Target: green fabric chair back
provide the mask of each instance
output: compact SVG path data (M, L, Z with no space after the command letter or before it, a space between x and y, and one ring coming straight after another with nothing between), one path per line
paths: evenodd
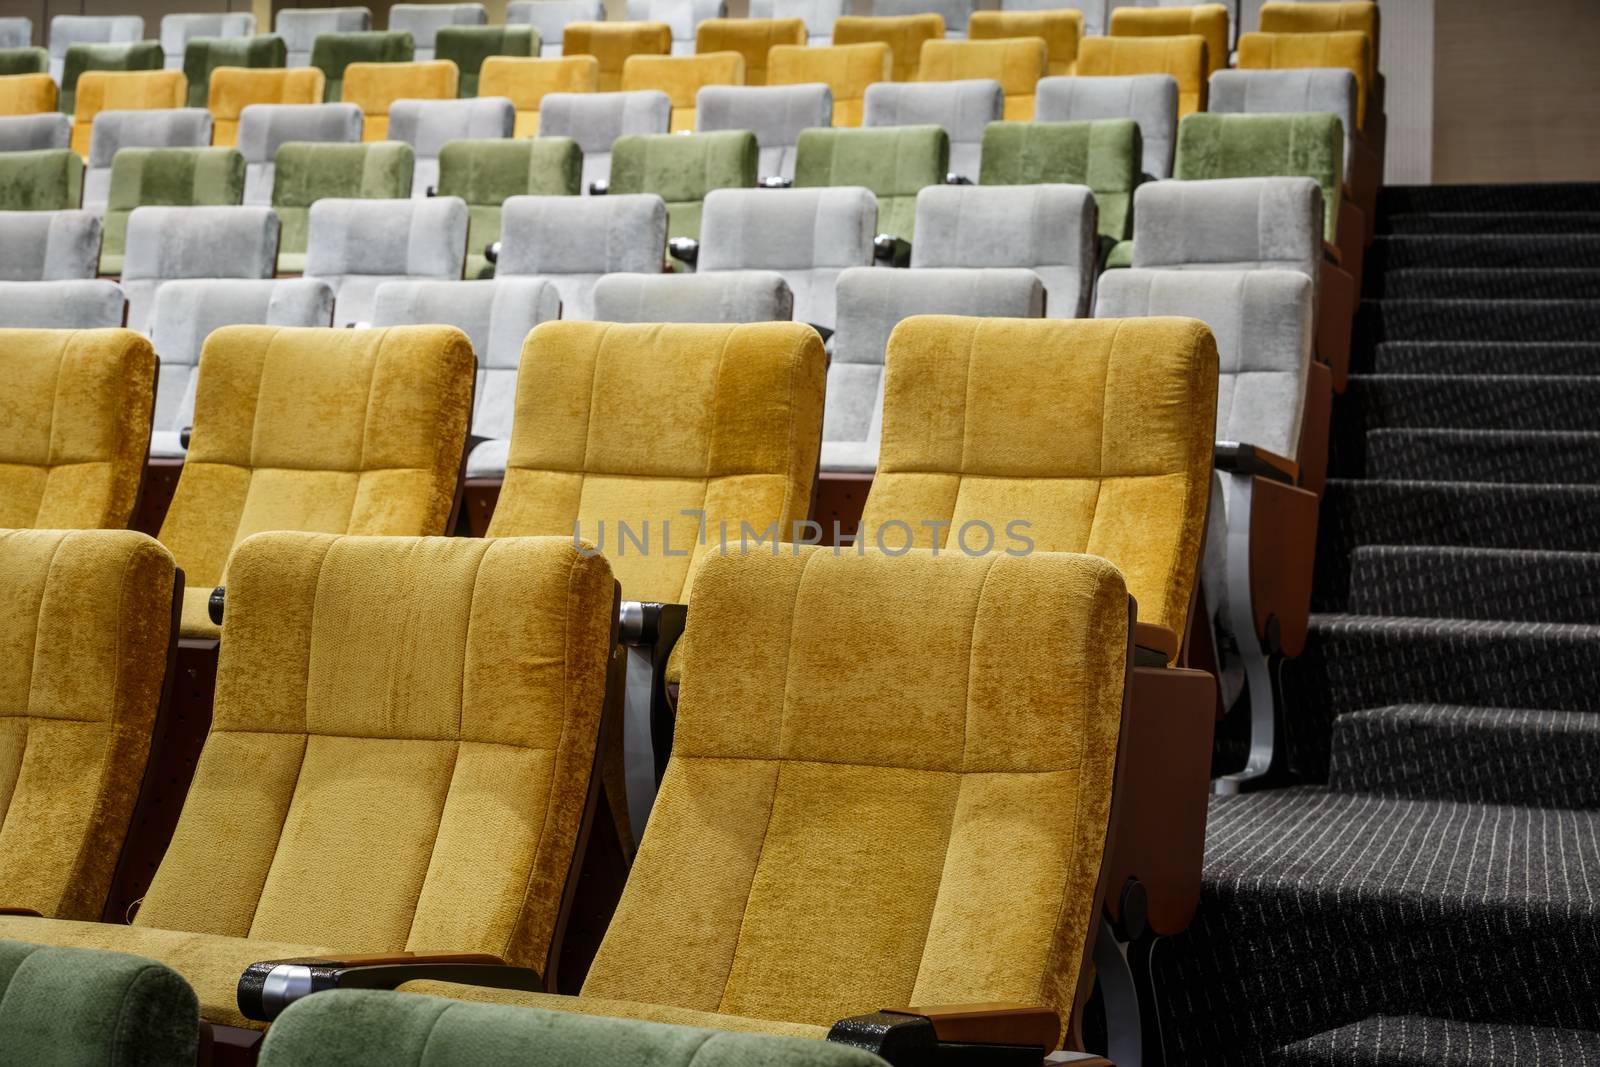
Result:
M42 73L48 73L48 53L44 48L24 47L0 48L0 76Z
M0 210L41 210L48 211L76 209L81 205L84 162L78 154L68 149L39 150L0 153Z
M123 148L115 154L103 230L100 274L119 275L122 269L129 215L140 206L235 206L242 203L245 173L245 158L236 148Z
M662 197L668 209L668 236L698 239L704 198L713 188L748 188L756 186L759 150L754 134L745 130L690 134L629 135L617 139L613 144L609 189L614 194L653 193Z
M460 98L477 97L481 64L489 56L539 57L542 37L532 25L497 25L493 26L451 25L440 28L436 36L435 58L455 62L459 71L458 94Z
M281 273L303 271L308 232L310 206L323 197L347 198L400 199L411 197L415 153L405 142L384 141L363 144L292 142L282 145L276 154L272 206L280 217L281 229L278 269Z
M927 125L872 128L808 129L801 131L797 141L794 186L861 186L873 191L878 203L878 232L913 241L916 197L923 187L944 183L948 171L949 139L943 127Z
M469 212L466 279L492 277L494 268L483 255L485 247L500 238L502 204L508 197L518 195L578 195L581 187L582 153L574 139L563 137L543 137L535 139L456 140L447 142L440 151L437 195L459 197L467 203Z
M74 114L76 86L81 73L92 70L121 71L161 70L164 65L164 53L159 43L151 40L120 44L74 44L68 48L64 58L59 98L59 110L68 115Z
M361 62L411 62L414 58L414 42L410 32L357 31L325 33L316 36L311 53L311 65L321 69L325 76L325 102L341 101L344 70L349 64Z
M1100 236L1114 242L1130 238L1132 234L1132 198L1141 174L1142 147L1138 123L1130 119L1066 122L997 122L988 124L983 137L979 184L988 185L1061 183L1087 185L1094 192Z
M1332 113L1263 114L1228 114L1198 113L1186 116L1179 125L1173 178L1184 180L1280 176L1313 178L1322 189L1325 215L1325 240L1338 241L1338 211L1341 199L1344 144L1342 122Z
M191 107L207 108L209 101L209 84L212 71L220 67L283 68L287 62L287 48L283 38L271 34L245 37L211 38L194 38L188 41L184 56L183 68L188 84L187 104Z

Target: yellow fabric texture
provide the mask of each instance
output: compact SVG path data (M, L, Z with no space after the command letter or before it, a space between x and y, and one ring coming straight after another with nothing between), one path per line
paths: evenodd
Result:
M838 46L879 42L889 45L892 55L891 79L895 81L912 81L918 78L925 41L944 39L945 28L942 16L930 13L904 16L841 16L834 23L833 43Z
M1323 33L1246 33L1239 38L1238 69L1284 69L1326 67L1349 69L1355 75L1357 86L1357 124L1364 125L1372 62L1370 37L1355 30Z
M520 965L544 966L588 793L605 691L615 585L604 557L580 553L570 539L346 538L270 532L240 547L230 585L213 720L177 830L131 927L34 923L33 940L133 951L171 964L195 985L207 1020L246 1026L234 1001L237 978L249 962L324 950L352 953L433 950L488 952Z
M1270 2L1262 5L1258 29L1265 33L1321 33L1351 31L1365 33L1369 39L1369 52L1374 66L1378 60L1380 40L1380 17L1377 4L1369 0L1310 0L1296 3Z
M993 40L948 40L930 41L923 45L920 81L947 81L973 79L991 79L1000 82L1004 95L1004 120L1031 121L1034 116L1038 80L1047 73L1048 55L1047 42L1038 36Z
M142 779L167 665L175 569L171 555L155 540L133 531L42 531L0 530L0 641L0 902L53 917L94 920L101 913Z
M342 86L342 101L358 104L363 113L363 142L388 140L389 106L398 99L457 99L459 72L455 63L449 59L406 63L353 63L345 68Z
M962 536L964 523L986 523L1001 549L1014 544L1009 524L1026 522L1025 534L1039 551L1086 552L1106 558L1122 570L1142 621L1166 626L1183 635L1201 547L1210 488L1218 367L1216 343L1207 326L1194 319L1048 320L922 316L902 321L891 335L886 359L882 445L877 471L865 505L861 529L872 546L983 547L982 525Z
M1082 40L1079 48L1077 74L1081 76L1115 76L1145 74L1171 74L1178 82L1179 117L1205 109L1207 84L1206 73L1206 48L1204 38L1197 35L1172 37L1088 37Z
M213 118L213 145L232 146L237 144L239 122L243 108L252 104L318 104L323 103L325 76L320 68L308 66L288 69L218 67L212 73L208 93L208 108Z
M667 93L671 106L670 132L691 132L695 129L696 97L700 88L709 85L745 85L745 60L739 52L723 51L679 56L633 55L624 62L621 86L622 91L659 90Z
M555 92L596 92L599 86L599 62L593 56L577 55L546 58L531 58L492 56L485 59L480 72L479 95L483 97L505 97L512 100L516 112L514 137L535 137L539 131L539 114L543 96Z
M798 18L752 19L713 18L701 22L696 31L696 54L730 51L741 53L745 62L745 85L767 85L768 52L775 45L806 45L808 37L804 21Z
M566 24L563 35L563 56L591 55L598 61L598 91L617 91L620 87L624 64L628 57L636 54L667 55L671 53L672 33L669 23L661 22L627 21L623 22L578 22ZM483 89L480 80L480 95L487 95Z
M699 576L671 759L626 888L573 1010L687 1022L706 1012L768 1021L750 1027L790 1034L866 1011L916 1004L1011 1001L1071 1012L1084 942L1092 925L1120 727L1128 642L1128 593L1115 566L1090 556L1042 553L1031 558L914 552L898 557L808 550L710 558ZM555 1007L557 998L460 990L475 998Z
M541 324L530 333L522 353L507 471L487 535L574 535L575 531L606 553L627 599L687 604L696 569L724 543L737 550L743 524L768 537L773 526L789 541L793 524L807 517L820 440L827 360L818 334L805 324L614 324L568 321ZM620 537L619 522L650 537L647 551ZM701 521L685 511L702 511L706 543L700 543Z
M776 46L769 51L768 85L823 83L829 86L833 99L832 125L836 127L856 127L861 125L864 113L864 96L867 86L876 82L891 80L893 59L890 47L882 42L822 47Z
M218 636L207 610L209 591L227 581L234 547L253 533L272 530L410 536L444 533L455 495L473 392L475 365L470 339L452 326L413 326L363 330L238 326L218 329L207 338L201 355L190 448L159 536L188 576L181 633L195 637Z
M54 80L47 74L37 73L0 76L0 116L36 114L57 110L58 91Z
M1044 11L976 11L969 18L968 37L973 40L988 40L1024 37L1039 37L1046 41L1048 52L1048 76L1069 76L1075 74L1078 49L1083 27L1083 15L1079 11L1063 9Z
M185 107L187 95L187 78L179 70L101 71L83 72L77 84L71 146L74 151L88 158L94 117L102 110L132 110L178 108Z
M1230 33L1228 8L1221 4L1202 4L1186 7L1119 7L1112 11L1109 31L1112 36L1171 37L1190 35L1200 35L1205 40L1205 75L1208 81L1211 73L1228 66Z
M155 352L147 338L126 329L62 330L0 329L0 458L0 528L76 529L126 527L135 507L148 448L157 368Z

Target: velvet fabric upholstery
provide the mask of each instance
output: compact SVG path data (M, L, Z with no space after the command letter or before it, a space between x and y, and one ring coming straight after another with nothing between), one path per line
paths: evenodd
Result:
M667 56L637 55L628 57L624 65L621 90L625 92L657 90L667 93L671 106L669 132L690 132L696 129L696 102L698 90L707 85L743 85L745 81L744 59L738 52L724 51L685 56L681 55Z
M972 181L979 175L983 134L988 124L1002 119L1007 98L999 82L989 78L958 81L903 83L878 83L867 88L864 126L940 125L950 138L949 171Z
M253 155L243 142L241 130L244 108L259 105L320 105L324 98L325 78L320 69L312 67L285 69L247 69L232 67L212 72L205 101L214 118L214 144L221 146L238 145L246 150L247 157ZM358 126L355 139L359 139L360 131ZM265 162L271 163L270 153ZM323 139L314 136L307 139Z
M668 237L699 238L704 197L715 188L753 188L757 179L758 150L754 135L746 131L725 131L713 133L678 135L629 136L618 138L613 147L610 194L651 193L661 197L668 209Z
M1119 76L1149 74L1164 74L1172 76L1178 84L1178 112L1180 117L1205 109L1206 101L1206 50L1204 38L1194 35L1172 37L1103 37L1087 38L1080 43L1077 72L1081 76Z
M95 117L84 179L83 207L103 215L109 198L114 158L122 148L200 148L212 144L212 116L202 107L190 108L103 112Z
M891 17L928 13L937 14L941 19L945 28L945 36L956 38L966 37L970 16L977 8L977 0L874 0L872 8L875 15Z
M769 19L740 19L714 18L701 23L696 31L695 50L697 54L732 51L740 54L744 61L744 78L742 84L762 87L767 84L767 62L769 49L776 45L804 45L808 42L804 20L797 18Z
M726 18L728 11L726 0L625 0L625 19L635 22L660 22L668 25L671 33L671 55L687 55L695 52L698 26L708 20Z
M173 839L131 926L4 918L4 936L138 952L170 965L194 985L205 1021L245 1026L236 1002L237 978L251 961L337 950L348 953L439 950L491 953L518 965L544 966L588 791L604 694L616 586L603 556L582 554L569 537L493 541L465 538L355 537L272 531L240 544L230 574L212 722ZM466 339L450 330L453 337L470 381ZM402 329L372 333L394 340Z
M73 114L77 84L82 74L88 71L149 71L163 69L163 54L160 45L153 41L139 41L122 44L74 44L67 50L64 60L60 84L60 108L64 113Z
M1258 29L1262 32L1273 34L1300 33L1361 32L1369 38L1369 55L1374 65L1378 62L1380 42L1380 16L1377 4L1371 0L1301 0L1291 3L1270 1L1261 6Z
M311 65L314 42L318 36L329 33L349 33L371 30L371 10L363 6L348 6L311 9L287 8L278 11L275 17L275 32L284 39L288 48L288 66L292 68Z
M567 23L563 35L563 56L589 55L598 62L598 91L614 91L620 89L624 64L628 57L634 55L668 55L672 53L672 28L665 22L654 21L646 22L631 21L614 23L600 22Z
M468 231L468 211L465 202L456 197L440 196L401 202L326 198L312 205L304 277L324 279L335 292L334 325L340 327L370 323L375 289L385 281L419 279L448 281L462 279Z
M419 197L430 195L439 185L440 152L446 143L455 140L481 141L509 139L512 135L516 114L510 100L503 98L488 97L468 100L438 100L399 99L390 106L389 131L392 139L410 144L414 153L412 196Z
M536 139L452 141L441 150L437 191L439 196L458 197L466 203L469 215L465 277L474 279L492 276L495 268L485 257L485 249L501 237L502 204L512 195L567 196L578 194L583 155L570 137L541 136Z
M1324 33L1252 33L1241 35L1239 43L1238 66L1240 70L1259 69L1341 68L1351 71L1357 81L1357 124L1364 126L1374 59L1371 52L1371 40L1366 34L1354 31Z
M1202 114L1187 116L1180 121L1174 175L1179 180L1277 176L1313 178L1321 188L1324 212L1324 238L1335 242L1338 234L1338 211L1341 199L1344 149L1342 124L1333 114Z
M1043 79L1039 82L1035 118L1041 122L1068 122L1131 118L1138 124L1142 148L1142 177L1146 180L1166 179L1172 176L1178 117L1178 87L1175 79L1168 74L1058 78ZM1212 109L1218 110L1213 96ZM1213 78L1213 89L1219 83Z
M1107 32L1109 15L1110 0L1001 0L1000 11L1030 12L1056 10L1070 10L1079 14L1083 22L1082 37L1101 36Z
M9 76L23 74L48 74L48 54L44 49L20 45L16 46L0 45L0 76Z
M1037 82L1047 71L1047 46L1041 37L992 40L930 41L924 47L920 79L933 82L980 78L999 82L1004 92L1004 117L1009 120L1026 121L1033 119Z
M159 30L159 39L164 55L165 66L170 69L183 69L187 67L189 44L196 39L233 42L255 37L257 26L255 16L247 11L197 14L167 14L162 17ZM280 49L278 62L269 65L283 66L286 60L286 50ZM264 40L275 35L262 35ZM281 45L282 38L275 38ZM240 64L215 64L220 65L244 65ZM203 101L195 106L203 106Z
M213 95L212 78L218 69L241 70L279 70L286 66L287 48L281 37L274 35L217 38L204 37L191 41L178 59L188 83L188 106L206 108ZM302 102L320 102L320 81L317 97ZM235 120L241 104L235 104L232 109ZM173 66L170 55L168 67Z
M127 526L137 497L148 442L156 365L155 355L147 339L125 329L61 330L7 330L0 330L0 379L8 383L0 407L0 529L115 529ZM25 728L10 748L11 781L16 783ZM97 914L109 882L100 882L98 899L82 902L81 915ZM29 818L18 833L49 832L48 819L37 825ZM114 854L91 861L106 863L105 879L116 862L114 839L104 841ZM8 709L27 705L25 694L4 702ZM119 841L129 808L124 808L114 835ZM140 769L134 769L131 789L136 793ZM79 847L74 842L61 856L72 857ZM18 624L31 612L15 611ZM35 871L39 878L62 872Z
M244 180L244 156L235 148L124 148L115 155L104 221L100 273L114 276L123 273L130 215L135 209L147 206L234 206L242 203ZM236 254L236 250L217 247L213 255L218 258Z
M1355 75L1347 70L1327 68L1304 68L1285 70L1221 70L1211 78L1209 110L1218 113L1330 113L1339 117L1344 136L1344 174L1349 175L1353 167L1355 139L1359 128L1356 117L1357 85Z
M80 206L82 194L83 159L76 151L60 149L0 153L0 210L45 211L75 210Z
M58 97L57 85L47 74L9 74L0 76L0 115L9 116L32 115L56 110Z
M273 203L277 151L286 142L327 142L352 144L361 140L362 117L359 108L349 104L257 104L248 104L237 120L237 145L246 159L244 204L269 205ZM294 73L314 70L316 77L315 99L321 99L321 73L313 68L297 68Z
M396 199L410 197L415 157L409 145L397 141L366 144L319 143L311 144L295 142L282 145L277 152L271 202L283 225L277 269L281 272L301 272L304 268L311 206L315 200L328 197L345 198Z
M359 105L363 113L363 139L368 142L389 140L389 108L396 100L454 100L457 95L458 73L453 63L445 61L422 62L357 62L345 67L341 100Z
M1110 32L1111 36L1154 37L1177 37L1197 35L1205 40L1205 78L1220 69L1227 69L1230 50L1230 22L1228 9L1220 3L1203 3L1190 6L1171 6L1115 7L1111 13Z
M1045 10L1041 11L975 11L969 22L969 35L972 40L990 40L1011 38L1036 37L1045 40L1047 47L1047 76L1069 76L1075 73L1079 42L1082 36L1083 20L1081 12L1070 10Z
M827 47L832 45L832 34L837 19L844 14L845 0L750 0L748 14L750 19L800 18L805 23L809 46L814 47Z
M96 273L101 237L101 222L93 213L75 210L54 211L0 211L0 281L40 281L94 278Z
M24 16L12 16L8 17L0 17L0 48L15 49L29 46L33 36L32 20Z
M29 115L0 115L0 153L21 152L48 149L67 149L70 144L72 124L70 118L57 112L50 111Z
M502 248L496 271L497 279L532 276L548 280L559 289L564 319L591 319L593 315L593 287L601 276L614 272L660 273L666 252L668 217L664 201L657 195L611 195L600 197L515 196L502 204Z
M274 257L280 235L279 219L271 209L257 206L245 207L209 206L190 207L146 206L135 209L127 221L127 250L122 263L121 284L129 299L128 324L131 329L147 331L157 292L167 281L179 278L226 278L267 279L273 277Z
M57 329L94 329L119 328L125 324L127 298L116 283L101 279L67 279L52 281L0 281L0 328Z
M802 132L797 150L796 187L857 185L869 189L878 201L877 231L913 242L916 194L925 186L943 183L949 168L949 136L939 126L903 126L860 130L809 130Z
M51 18L47 36L51 77L58 83L62 82L66 55L72 46L78 44L131 44L145 39L143 18L139 16L90 16L58 15Z
M1088 185L1094 192L1100 234L1113 242L1130 238L1133 228L1133 193L1139 182L1142 154L1139 125L1130 118L1072 122L996 123L986 129L980 183L986 185L1061 183Z
M71 148L80 155L87 157L90 151L94 117L114 104L116 110L183 108L187 98L186 81L182 72L165 70L119 71L96 71L88 71L79 79L73 111L74 123Z
M312 47L310 63L325 74L324 101L331 102L346 99L343 89L345 73L351 64L412 63L414 59L414 44L409 34L371 31L356 32L324 32L317 36Z
M832 124L837 127L852 127L861 125L866 87L873 83L892 79L892 55L888 44L874 43L822 47L776 46L770 50L768 60L768 83L773 85L822 84L828 86L833 101Z
M488 21L487 11L482 3L409 3L395 4L390 7L387 18L388 29L392 32L409 32L414 40L414 60L421 62L433 61L436 57L436 39L439 31L452 26L483 27Z
M890 78L894 81L913 81L917 79L921 63L923 45L926 41L943 39L945 31L944 21L936 13L876 17L853 15L841 16L835 23L833 41L838 46L879 43L889 46L892 61Z
M862 266L842 272L837 283L838 320L832 346L820 469L871 473L877 465L883 423L884 363L892 332L903 319L929 313L1033 318L1044 314L1045 292L1039 276L1028 269L993 269L881 270Z
M482 65L488 58L499 56L522 58L538 58L541 42L539 31L531 26L477 26L449 25L440 28L436 38L435 57L455 63L459 71L458 95L462 98L478 97Z
M509 25L532 25L540 37L540 56L548 58L562 56L565 25L572 22L600 22L605 20L604 0L512 0L506 7L505 21Z
M541 132L541 108L544 97L556 93L593 93L599 90L599 62L592 56L579 55L562 57L531 59L492 56L484 61L479 84L480 95L509 98L514 104L515 114L514 137L533 137Z
M827 85L749 86L706 86L697 95L696 132L713 132L721 130L749 130L755 134L759 150L758 171L761 177L793 178L797 139L804 128L831 126L832 97Z
M782 274L773 271L743 270L712 273L674 274L618 274L601 277L594 289L595 317L598 321L620 323L717 323L732 324L790 320L793 316L794 297Z

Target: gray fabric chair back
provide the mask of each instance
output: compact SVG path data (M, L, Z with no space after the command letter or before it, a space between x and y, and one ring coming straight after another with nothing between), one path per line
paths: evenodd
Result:
M755 134L760 151L758 169L761 177L793 178L795 151L800 131L807 128L831 126L832 117L832 94L826 84L776 86L705 86L698 90L696 105L696 133L726 130L748 130Z
M133 15L107 16L88 16L58 15L51 18L48 44L50 76L59 84L62 78L67 49L76 44L130 44L144 39L144 18Z
M1003 118L1004 98L1000 83L989 78L944 82L881 82L868 86L865 95L864 127L938 125L946 130L950 141L949 172L977 182L980 170L982 138L986 125Z
M413 197L424 197L439 184L439 152L447 141L461 139L503 139L512 137L515 121L515 109L511 100L503 97L480 97L454 100L397 100L390 106L388 138L411 144L415 155L412 193Z
M272 201L276 154L282 144L289 142L359 143L362 139L363 117L360 107L351 103L327 103L323 104L251 104L242 109L239 127L238 146L246 161L244 204L269 206Z
M459 197L435 197L422 199L394 200L324 198L312 204L304 276L325 279L335 292L334 325L371 324L375 289L384 282L395 280L461 280L464 269L469 209Z
M832 359L828 370L821 461L822 470L869 472L876 468L882 432L884 362L890 334L901 319L923 314L1037 318L1044 313L1044 289L1037 274L1026 269L942 270L891 270L866 267L842 272L837 283L838 327L832 341Z
M137 147L160 148L183 147L206 147L212 143L212 114L206 108L179 108L142 110L102 111L93 118L90 152L83 180L83 208L100 214L104 212L110 189L113 160L119 149Z
M808 44L813 47L831 46L835 21L842 15L847 14L845 0L749 0L749 17L761 19L784 18L801 18L805 23L808 35Z
M633 21L654 21L667 23L672 29L672 55L685 55L694 53L698 25L707 19L726 17L728 12L726 0L626 0L626 19Z
M592 22L605 21L604 0L514 0L506 7L506 24L511 25L526 24L535 27L541 39L540 54L543 58L563 55L564 28L570 22Z
M662 134L669 131L671 104L666 93L655 89L627 92L585 93L550 93L541 100L539 136L569 137L576 141L583 154L581 188L586 195L593 182L609 180L612 145L620 136ZM554 0L536 0L540 3L548 3Z
M537 276L550 280L561 293L563 319L594 319L593 288L600 277L613 272L660 273L666 256L667 215L664 200L652 194L581 198L554 196L516 196L507 199L502 208L502 245L495 277Z
M912 248L912 268L1028 268L1038 274L1046 292L1045 314L1053 318L1087 317L1097 262L1097 218L1093 193L1088 187L1066 184L1004 186L929 186L918 193L916 241Z
M280 228L278 217L272 209L254 206L148 206L136 208L129 217L121 283L128 298L128 328L146 332L157 292L166 281L183 278L227 278L270 279L274 276Z
M872 16L904 16L937 13L944 19L945 39L966 38L969 16L977 7L977 0L872 0Z
M414 62L432 61L435 57L435 41L439 28L450 25L486 25L488 20L486 8L482 3L408 3L392 5L388 14L388 29L393 32L403 31L411 33L414 41Z
M1097 77L1049 77L1039 80L1034 120L1042 122L1078 121L1128 118L1138 123L1142 141L1142 170L1146 181L1170 178L1172 174L1178 116L1178 86L1175 78L1165 74Z
M188 40L195 38L249 37L256 33L256 20L253 14L246 12L229 12L212 14L171 14L163 16L160 23L160 42L163 50L164 66L168 69L183 69Z
M372 27L371 10L362 5L334 8L306 9L286 8L279 11L276 17L275 32L284 39L287 49L287 66L292 68L310 65L311 53L316 37L324 33L369 31Z
M1353 132L1359 128L1356 121L1358 91L1354 72L1345 69L1327 68L1220 70L1211 76L1207 110L1219 113L1281 113L1326 112L1339 116L1345 135L1344 174L1349 175L1353 167Z
M73 122L71 116L56 112L37 114L0 117L0 152L9 152L64 149L69 148Z
M18 16L0 18L0 48L23 48L32 46L32 20L26 17Z
M48 281L0 281L0 328L65 329L117 328L123 325L126 306L125 294L116 283L101 279Z
M101 220L95 213L79 210L59 211L0 211L0 281L49 281L73 279L91 279L96 276L101 244Z
M609 322L743 323L791 320L793 311L793 295L783 276L775 271L747 270L686 274L610 274L599 279L594 289L595 320Z

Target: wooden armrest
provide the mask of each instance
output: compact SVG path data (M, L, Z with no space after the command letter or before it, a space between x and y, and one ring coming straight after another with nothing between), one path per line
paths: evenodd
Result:
M1299 467L1294 461L1256 445L1245 443L1218 441L1214 447L1214 461L1217 469L1231 473L1265 477L1289 484L1297 482Z
M43 918L42 913L34 909L19 907L0 907L0 916L27 917L36 917Z
M1332 243L1325 240L1323 242L1323 251L1326 258L1333 263L1337 265L1342 265L1342 257L1340 249Z
M237 1004L242 1014L251 1019L270 1022L292 1003L315 993L336 988L394 989L408 981L433 980L495 988L538 991L543 989L543 978L532 968L512 966L497 956L480 953L446 952L398 952L394 953L298 958L263 961L251 964L237 982Z
M1149 650L1160 654L1163 663L1169 663L1176 659L1179 649L1179 642L1176 633L1170 628L1150 623L1136 622L1134 628L1133 641L1136 648Z
M827 1040L872 1051L898 1067L955 1067L963 1064L982 1065L997 1062L1011 1063L1020 1053L1041 1059L1060 1045L1063 1024L1054 1010L1044 1007L1002 1003L976 1003L972 1004L888 1009L840 1020L830 1030Z
M1062 1022L1054 1010L1044 1007L1002 1003L977 1003L962 1005L946 1005L906 1008L903 1013L929 1019L940 1042L967 1044L1037 1045L1049 1050L1059 1043Z

